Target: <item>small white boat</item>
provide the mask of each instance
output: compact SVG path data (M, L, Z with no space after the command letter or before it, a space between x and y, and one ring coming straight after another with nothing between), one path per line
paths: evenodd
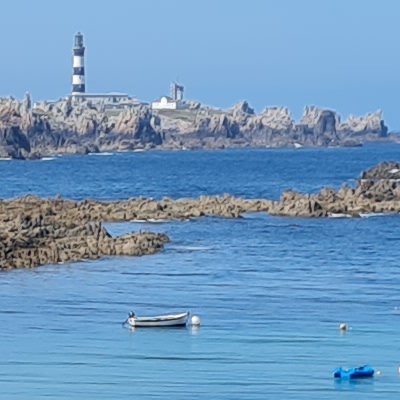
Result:
M131 311L125 323L132 327L164 327L181 326L185 326L189 318L190 312L185 312L176 314L172 314L162 315L150 317L138 317Z

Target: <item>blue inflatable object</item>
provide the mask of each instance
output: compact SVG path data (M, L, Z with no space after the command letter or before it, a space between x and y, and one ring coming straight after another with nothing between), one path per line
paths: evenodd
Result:
M341 379L355 379L372 378L375 372L373 368L366 365L362 366L353 368L350 368L346 370L341 367L336 369L334 372L334 378Z

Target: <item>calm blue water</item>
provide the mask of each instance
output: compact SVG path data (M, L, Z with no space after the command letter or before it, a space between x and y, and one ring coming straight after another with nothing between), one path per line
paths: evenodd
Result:
M0 274L0 399L186 399L398 399L400 380L397 369L400 365L400 266L400 216L391 216L357 219L293 219L251 214L239 220L208 218L195 221L158 224L108 224L109 231L116 234L145 228L168 233L173 240L161 254L139 258L113 258L10 272ZM11 197L31 193L47 196L58 194L74 198L90 197L108 199L127 198L139 195L156 197L169 196L174 198L227 192L248 197L278 197L281 191L288 188L314 192L324 185L338 187L343 182L352 183L362 170L380 161L400 159L400 145L347 149L295 150L242 150L211 152L158 152L58 158L47 161L0 161L0 197ZM132 308L138 314L155 314L188 309L202 317L201 329L158 329L129 331L120 324ZM336 366L355 366L366 363L383 372L374 379L355 383L333 381L332 372ZM345 334L339 334L338 323L345 321L352 328Z

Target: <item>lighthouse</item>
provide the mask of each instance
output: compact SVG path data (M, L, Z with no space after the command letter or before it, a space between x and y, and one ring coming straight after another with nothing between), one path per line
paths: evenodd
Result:
M73 55L73 65L72 88L72 95L77 95L85 93L85 79L84 60L84 56L85 48L83 44L83 37L82 33L78 32L75 36L74 42Z
M115 109L119 108L121 109L127 106L138 103L137 99L133 99L125 93L114 92L108 93L86 93L84 58L85 49L82 32L76 33L74 38L73 57L72 91L68 98L74 101L83 102L88 101L93 105L100 104L108 108Z

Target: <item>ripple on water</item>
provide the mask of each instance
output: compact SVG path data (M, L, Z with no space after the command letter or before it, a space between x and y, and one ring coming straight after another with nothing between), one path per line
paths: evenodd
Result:
M271 217L265 214L251 214L240 220L208 218L185 222L106 224L114 235L144 228L167 233L173 239L162 254L140 258L118 257L0 274L1 309L0 360L1 398L101 399L131 398L133 393L140 399L265 399L336 399L340 397L394 400L398 398L400 380L397 373L400 323L399 275L398 216L374 218L314 220ZM317 190L323 185L338 186L357 177L360 171L382 159L396 159L393 146L366 148L293 151L244 150L221 152L147 153L108 155L104 157L63 157L43 163L5 161L0 164L1 198L30 192L50 196L60 193L68 197L127 198L139 195L180 197L227 192L250 197L278 197L283 189ZM189 309L201 317L202 325L197 329L124 329L121 324L131 309L142 316ZM340 366L348 367L368 363L383 372L379 377L361 382L337 382L332 379L333 368ZM350 329L343 334L338 328L340 322L348 323Z

